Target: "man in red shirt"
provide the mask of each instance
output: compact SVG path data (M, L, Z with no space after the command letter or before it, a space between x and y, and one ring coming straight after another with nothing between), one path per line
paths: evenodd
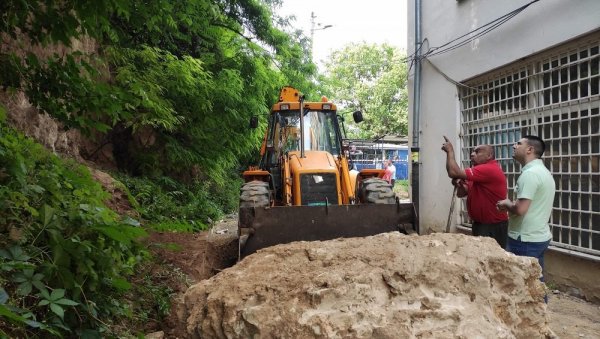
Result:
M447 172L453 183L457 188L457 197L467 196L467 207L470 218L473 220L472 235L493 237L502 248L506 248L508 227L508 214L504 211L499 211L496 206L497 201L507 199L507 185L505 175L496 160L493 147L489 145L477 145L469 155L473 166L466 169L461 169L456 161L452 143L444 136L445 141L441 149L447 153L446 166Z

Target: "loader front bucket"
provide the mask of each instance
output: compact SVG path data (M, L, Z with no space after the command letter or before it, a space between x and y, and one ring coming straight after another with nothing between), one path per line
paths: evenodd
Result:
M361 237L395 231L406 233L414 233L414 207L412 203L397 203L393 204L330 205L326 206L293 206L277 207L241 208L239 214L239 222L240 238L245 238L245 234L249 235L244 243L240 245L240 259L260 249L279 244L301 241L332 240L336 238Z

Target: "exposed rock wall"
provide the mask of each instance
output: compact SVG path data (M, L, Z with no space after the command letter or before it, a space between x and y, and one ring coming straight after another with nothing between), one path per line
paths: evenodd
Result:
M6 107L9 121L13 126L55 153L66 155L83 163L82 153L90 153L96 147L94 142L86 139L76 130L67 130L58 122L46 113L40 111L30 103L26 95L22 92L0 91L0 103ZM29 52L34 54L42 61L55 54L63 56L74 51L79 51L85 54L93 54L97 52L97 42L89 37L83 37L78 40L73 40L70 47L60 44L46 46L32 45L24 35L15 40L4 34L0 34L0 53L13 53L23 59Z
M11 95L5 94L0 96L0 100L7 108L9 121L14 127L43 145L54 153L64 154L81 161L80 150L80 146L82 138L79 132L75 130L65 130L51 117L47 114L41 113L34 107L30 103L22 92L19 92Z
M149 126L144 126L127 136L126 140L113 139L116 133L112 129L107 136L97 131L92 137L83 136L77 129L65 129L60 122L31 104L25 93L18 91L4 91L0 85L0 103L7 108L9 123L16 128L57 154L65 155L80 162L100 168L114 170L120 165L115 157L115 150L125 150L119 153L122 159L129 160L130 156L129 142L131 141L135 149L146 149L155 145L157 136L153 128ZM98 43L92 38L83 36L78 39L73 39L70 46L59 44L46 46L32 45L27 36L19 35L17 39L13 39L6 34L0 33L0 55L13 53L17 56L23 58L29 53L33 53L42 61L53 55L63 56L74 51L80 52L84 55L93 56L98 53ZM110 76L106 64L96 63L100 73L104 80L109 81Z

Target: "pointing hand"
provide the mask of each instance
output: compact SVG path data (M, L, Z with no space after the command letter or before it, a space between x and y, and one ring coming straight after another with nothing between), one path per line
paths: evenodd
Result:
M450 152L454 152L452 143L449 140L446 136L443 136L443 137L445 141L442 145L441 149L445 152L447 153Z

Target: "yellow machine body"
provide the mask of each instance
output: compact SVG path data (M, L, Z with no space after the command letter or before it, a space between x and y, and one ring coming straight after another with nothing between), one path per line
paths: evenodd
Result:
M325 98L318 102L306 102L296 88L284 87L280 93L279 101L272 106L269 122L261 148L261 162L243 173L245 181L240 200L240 238L246 239L240 247L242 257L264 247L297 240L323 240L341 237L365 236L385 232L405 229L407 224L413 225L414 217L412 204L401 204L391 196L392 190L382 179L385 170L373 169L351 170L348 146L342 137L341 123L336 106Z

